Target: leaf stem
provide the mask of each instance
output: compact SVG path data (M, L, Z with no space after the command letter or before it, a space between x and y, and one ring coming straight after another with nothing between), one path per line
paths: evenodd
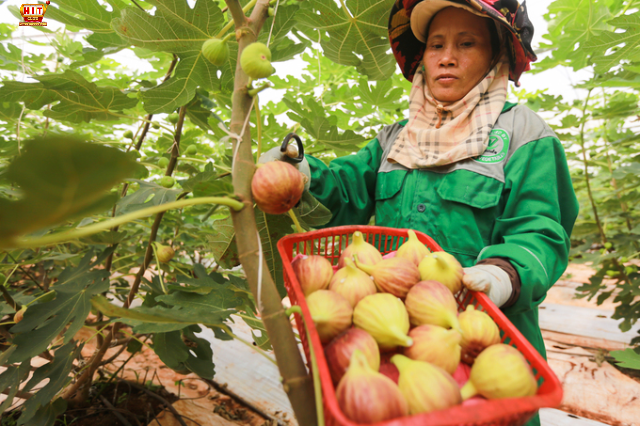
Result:
M226 206L235 211L241 210L244 206L240 201L226 197L199 197L188 199L180 200L143 209L102 222L90 225L82 228L50 235L38 238L18 238L8 241L2 245L18 248L31 248L52 245L92 235L98 232L139 219L158 213L189 206L207 204L217 204Z
M235 339L252 349L257 351L261 355L267 359L275 365L277 365L276 361L267 355L267 353L256 345L256 346L234 334L229 327L223 324L220 327L228 334Z
M293 221L298 233L303 233L304 231L293 209L290 209L288 212L289 215Z

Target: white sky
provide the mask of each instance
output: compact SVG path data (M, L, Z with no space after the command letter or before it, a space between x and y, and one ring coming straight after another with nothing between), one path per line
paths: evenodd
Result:
M548 94L561 95L567 100L571 100L577 97L577 92L571 87L573 83L583 80L589 76L586 72L575 73L567 69L559 67L540 74L532 74L524 73L521 78L521 86L530 91L548 89ZM552 0L529 0L527 4L529 11L529 15L535 29L533 44L535 51L541 40L541 36L546 32L546 23L543 16ZM40 31L27 27L20 27L13 36L20 39L11 41L18 46L34 52L47 51L43 48L28 43L23 39L28 38L39 41L47 40ZM111 55L115 60L132 69L138 69L145 70L151 68L147 62L139 59L130 50L124 50L115 54ZM301 74L300 61L293 60L274 64L277 74L281 76L290 75L297 77ZM7 10L7 6L12 5L19 6L27 0L21 0L0 0L0 22L7 23L16 23L17 19ZM260 95L261 103L279 99L277 91L267 90ZM48 20L48 29L55 30L63 26L56 21ZM543 58L545 54L538 54L539 60ZM78 35L76 41L82 37Z

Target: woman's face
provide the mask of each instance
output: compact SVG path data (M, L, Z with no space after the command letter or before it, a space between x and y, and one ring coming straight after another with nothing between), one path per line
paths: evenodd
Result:
M432 94L438 101L448 103L457 101L464 97L487 73L492 60L492 53L489 30L486 19L459 8L449 7L439 12L431 21L423 61L426 72L426 82Z

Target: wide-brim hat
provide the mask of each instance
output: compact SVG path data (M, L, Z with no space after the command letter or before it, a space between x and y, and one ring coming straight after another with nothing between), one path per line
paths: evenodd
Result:
M530 69L530 63L538 59L530 45L533 35L533 26L528 17L525 1L521 4L516 0L396 0L389 18L388 31L392 50L403 74L411 82L415 73L422 61L426 44L426 30L431 19L441 10L447 7L456 7L464 9L476 15L493 19L502 30L510 63L509 78L517 84L522 73Z

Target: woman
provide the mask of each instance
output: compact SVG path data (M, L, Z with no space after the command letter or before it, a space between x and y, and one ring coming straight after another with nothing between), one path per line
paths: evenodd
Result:
M569 237L579 210L562 145L552 130L528 107L506 102L508 79L516 81L535 56L529 45L533 31L524 7L515 1L467 0L396 0L388 22L392 49L405 77L412 82L409 119L383 128L376 138L356 154L336 159L328 167L320 160L307 156L300 169L310 171L310 192L334 214L327 226L368 223L373 213L378 225L419 230L433 237L444 250L454 255L465 268L464 283L468 288L486 293L544 357L545 350L538 322L538 306L568 265ZM536 417L529 425L540 424Z

